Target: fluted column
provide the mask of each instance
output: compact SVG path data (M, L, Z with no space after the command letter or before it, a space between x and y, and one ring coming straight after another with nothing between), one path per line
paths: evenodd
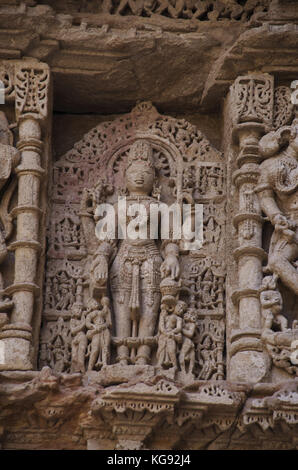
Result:
M267 256L262 247L262 226L263 220L257 196L254 191L258 181L260 157L258 151L258 143L263 134L270 129L273 110L273 78L267 74L252 74L247 76L237 78L231 90L233 121L233 133L234 143L238 146L237 169L233 175L233 181L238 193L238 212L233 221L238 233L238 247L234 253L238 268L238 288L233 294L233 300L238 312L238 326L231 331L230 339L231 343L230 348L230 379L234 381L257 382L263 380L268 372L269 362L261 342L261 311L259 297L259 291L263 276L262 265Z
M16 114L18 124L19 138L17 146L21 156L21 160L16 170L18 182L18 202L11 214L16 220L16 240L9 246L9 250L15 253L14 283L5 290L6 295L12 296L13 308L9 324L3 326L0 336L5 345L5 369L28 370L33 368L32 360L34 352L32 348L32 324L35 308L36 295L39 291L39 287L36 283L39 257L41 248L40 237L40 220L41 212L40 189L45 173L42 160L43 154L43 123L47 116L47 109L49 74L48 65L37 63L30 64L22 63L16 66L15 76Z

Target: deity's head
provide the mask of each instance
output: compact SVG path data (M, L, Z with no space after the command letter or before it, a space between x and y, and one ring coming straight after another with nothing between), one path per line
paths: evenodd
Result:
M130 149L126 170L126 186L129 194L149 195L152 191L154 182L155 173L152 146L147 140L136 140Z

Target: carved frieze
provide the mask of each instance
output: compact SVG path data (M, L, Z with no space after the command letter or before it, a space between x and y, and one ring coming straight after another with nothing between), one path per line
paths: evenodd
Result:
M119 1L111 0L105 0L99 3L95 0L86 2L82 0L78 2L70 2L68 8L73 9L73 12L77 11L88 13L99 13L115 15L149 17L153 15L159 15L174 19L192 19L202 21L211 21L228 20L245 22L250 20L253 15L262 12L268 11L269 1L265 0L245 1L241 2L234 0L225 1L209 0L180 0L174 2L170 0L123 0ZM60 3L56 2L56 9L66 11Z

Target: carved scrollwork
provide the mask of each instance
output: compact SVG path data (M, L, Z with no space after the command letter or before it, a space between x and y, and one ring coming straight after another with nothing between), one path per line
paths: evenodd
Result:
M233 115L234 123L251 122L258 122L266 125L271 126L273 111L273 79L270 75L265 76L264 74L259 76L255 75L242 76L237 78L233 86L233 105L234 113Z
M48 99L49 77L49 70L44 64L40 65L37 63L33 65L31 64L27 66L23 64L16 66L15 75L15 92L16 112L17 118L24 114L31 114L36 115L39 119L43 119L47 116L48 110Z
M284 86L280 86L275 89L274 96L273 124L273 129L278 129L281 127L289 124L293 118L294 114L294 106L291 102L291 88Z

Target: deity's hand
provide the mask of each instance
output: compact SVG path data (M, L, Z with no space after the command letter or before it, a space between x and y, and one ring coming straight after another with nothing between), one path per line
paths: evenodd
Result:
M180 273L180 268L178 258L173 254L168 254L165 259L161 266L160 270L163 277L171 277L172 279L176 279L179 277Z
M105 256L101 256L101 257L97 259L96 265L94 266L92 270L93 276L92 275L93 278L98 284L103 285L107 282L108 276L108 264L107 260Z

